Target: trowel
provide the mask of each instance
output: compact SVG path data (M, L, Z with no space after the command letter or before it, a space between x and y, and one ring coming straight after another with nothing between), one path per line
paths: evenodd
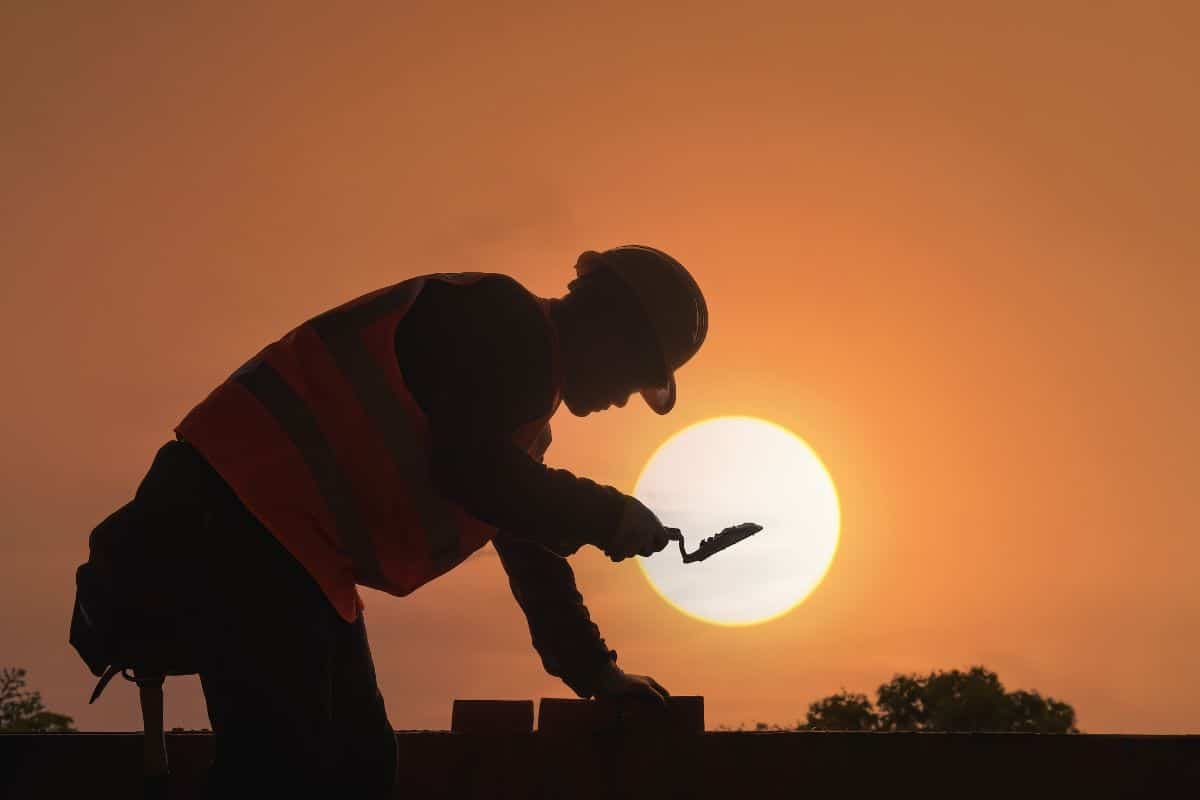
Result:
M691 563L701 561L749 537L764 529L761 525L747 522L725 528L711 537L702 540L697 548L691 553L686 552L684 539L681 531L676 528L665 528L670 538L678 542L680 552L684 563Z

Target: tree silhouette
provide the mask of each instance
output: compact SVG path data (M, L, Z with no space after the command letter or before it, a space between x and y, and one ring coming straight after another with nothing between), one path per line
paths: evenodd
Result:
M0 672L0 730L33 731L72 731L73 718L48 711L44 706L39 692L24 691L26 670L18 668L2 668Z
M864 694L850 694L844 689L839 693L832 695L810 704L807 716L807 723L798 727L802 729L815 729L845 731L864 731L875 730L878 725L878 718L869 699Z
M1062 733L1077 733L1074 710L1069 704L1029 691L1006 692L997 675L981 666L975 666L964 672L957 670L932 672L927 675L899 674L878 688L874 708L865 695L841 692L810 704L806 723L799 728L810 730L944 731L984 731Z

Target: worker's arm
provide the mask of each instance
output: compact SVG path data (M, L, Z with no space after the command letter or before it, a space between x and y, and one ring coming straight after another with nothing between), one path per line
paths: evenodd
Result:
M512 280L499 275L466 287L435 284L425 289L396 332L396 352L407 386L426 414L431 429L431 477L440 491L478 519L500 530L515 531L560 555L569 555L586 543L602 545L610 539L617 526L625 499L618 490L540 463L513 442L513 432L522 425L549 412L554 396L547 325L532 296Z
M436 286L424 293L396 331L396 352L407 386L429 419L432 442L432 478L441 491L473 515L500 530L494 541L518 603L526 614L534 644L548 672L561 678L580 696L644 696L661 700L667 691L649 677L625 674L615 663L615 653L607 648L581 599L565 556L586 543L607 544L630 503L618 490L540 463L549 438L542 442L536 458L513 444L512 433L518 426L549 413L554 391L550 370L550 344L543 315L526 291L507 278L489 278L468 287Z
M588 698L599 693L607 678L615 669L616 652L608 649L576 586L574 574L567 560L526 539L518 538L502 531L492 541L508 577L512 593L526 616L533 644L540 656L546 672L562 679L579 697Z
M571 555L587 542L601 547L612 535L620 518L624 496L617 490L574 475L568 470L547 467L518 448L506 437L468 437L456 431L434 431L433 475L436 485L475 517L497 528L531 541L560 556Z

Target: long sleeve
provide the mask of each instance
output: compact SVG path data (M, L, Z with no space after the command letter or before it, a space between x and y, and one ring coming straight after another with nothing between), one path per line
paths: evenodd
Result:
M534 541L560 557L572 554L583 544L604 542L616 527L621 509L622 496L618 490L574 475L569 470L546 467L515 446L507 437L469 437L434 428L433 472L435 483L472 515L500 530L512 531L521 538Z
M503 531L494 538L493 543L508 577L512 593L526 616L533 644L548 674L561 678L580 698L594 696L602 672L617 659L617 653L609 649L590 615L576 586L574 574L566 559L529 540L517 538Z
M617 655L607 648L577 589L573 572L565 558L585 543L604 543L617 525L623 497L618 490L549 466L515 446L511 435L518 426L548 413L553 396L549 336L544 318L533 297L509 277L493 276L466 287L435 284L428 286L396 332L396 354L407 385L429 420L432 438L431 473L438 490L499 532L493 542L508 577L513 595L526 616L533 643L548 673L562 679L579 697L590 697Z
M500 530L515 531L562 556L572 553L585 543L604 543L617 525L623 496L618 490L540 463L515 445L511 435L520 425L547 414L554 394L550 360L551 345L547 325L534 297L512 279L496 274L469 286L430 283L396 332L396 353L407 385L429 420L432 437L432 477L439 490L474 516Z

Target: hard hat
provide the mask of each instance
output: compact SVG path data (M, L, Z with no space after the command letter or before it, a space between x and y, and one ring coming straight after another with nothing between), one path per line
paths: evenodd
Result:
M707 333L707 307L699 286L683 265L663 251L644 245L624 245L600 252L589 250L581 254L575 267L577 274L582 276L599 269L608 269L631 289L655 334L659 357L667 377L666 385L645 388L641 393L648 405L658 414L666 414L673 408L676 398L675 371L690 359L699 349Z

